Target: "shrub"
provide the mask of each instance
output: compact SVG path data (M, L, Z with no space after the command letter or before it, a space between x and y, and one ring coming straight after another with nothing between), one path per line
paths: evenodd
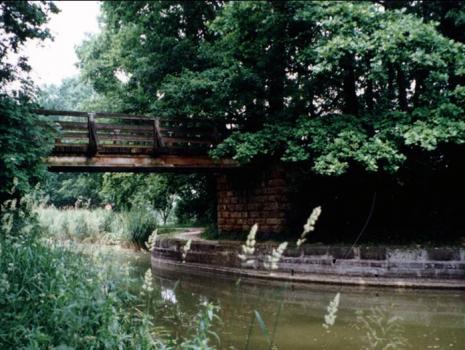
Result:
M157 223L153 212L143 207L134 207L128 212L124 214L126 231L132 243L136 245L139 249L142 248L150 235L157 227Z

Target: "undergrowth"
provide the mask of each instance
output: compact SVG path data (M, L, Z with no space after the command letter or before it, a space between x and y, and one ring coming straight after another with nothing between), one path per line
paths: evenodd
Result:
M135 282L122 278L120 270L117 277L114 271L98 260L71 250L65 245L49 239L41 239L42 232L34 215L30 215L33 206L25 200L10 200L2 205L0 233L0 349L58 349L62 350L79 349L210 349L210 327L214 319L213 306L209 304L201 305L199 313L193 325L191 336L179 342L170 337L164 329L155 326L152 316L144 312L141 303L147 296L131 294L128 287ZM76 222L69 226L76 230L82 230L81 225L89 224Z
M151 233L157 228L157 224L154 213L144 208L135 208L127 212L115 212L111 210L101 209L58 209L54 207L35 208L41 228L45 235L58 241L69 240L86 243L116 244L124 246L132 245L138 248L142 247Z

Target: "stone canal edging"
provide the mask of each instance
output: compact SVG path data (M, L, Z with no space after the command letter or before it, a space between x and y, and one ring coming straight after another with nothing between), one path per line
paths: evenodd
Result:
M271 272L265 270L262 265L265 255L278 245L274 243L260 243L256 245L256 256L259 268L243 268L241 260L237 257L241 249L242 241L213 241L194 239L183 263L181 249L186 244L186 234L175 237L159 236L152 254L152 262L155 267L175 268L192 272L199 271L210 272L275 280L285 280L295 282L304 282L361 285L403 287L434 288L448 288L465 289L465 247L444 247L418 248L387 246L361 246L355 247L345 246L305 245L299 248L289 247L280 261L278 269Z

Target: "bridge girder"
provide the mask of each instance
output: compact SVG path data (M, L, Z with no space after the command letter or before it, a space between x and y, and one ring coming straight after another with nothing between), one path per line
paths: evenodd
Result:
M186 173L193 172L212 172L238 168L239 166L237 162L228 159L214 160L207 156L194 156L160 155L155 157L147 155L127 155L123 156L105 155L97 155L90 157L83 156L58 155L46 157L45 162L49 170L55 172L182 172Z

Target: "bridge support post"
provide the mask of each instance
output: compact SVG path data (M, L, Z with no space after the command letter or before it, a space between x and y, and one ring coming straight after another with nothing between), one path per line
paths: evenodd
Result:
M88 149L88 155L91 156L95 156L98 151L98 143L96 126L95 121L95 113L88 113L87 117L88 121L89 140Z
M160 121L158 117L153 119L153 153L156 154L163 145L162 139L160 135Z
M284 169L277 167L273 167L265 170L242 169L230 174L217 175L218 217L218 226L220 233L223 237L234 236L248 232L253 224L257 223L259 227L258 231L261 238L271 238L285 232L287 228L287 219L290 206Z

